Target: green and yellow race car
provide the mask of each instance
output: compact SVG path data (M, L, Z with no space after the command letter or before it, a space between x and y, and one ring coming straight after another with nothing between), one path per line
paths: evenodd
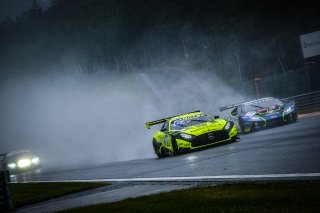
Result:
M153 137L153 145L155 153L159 158L178 154L184 151L201 148L215 144L226 142L235 142L239 138L237 129L232 121L227 121L223 119L219 119L219 115L213 117L200 111L196 111L185 114L178 115L157 120L146 123L146 126L149 130L151 125L163 123L160 131L156 132Z

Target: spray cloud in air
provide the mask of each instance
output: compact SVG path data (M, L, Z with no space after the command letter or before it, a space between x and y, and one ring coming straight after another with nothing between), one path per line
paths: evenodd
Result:
M154 126L149 130L145 128L145 122L191 111L200 110L210 114L218 114L218 106L244 100L243 97L229 87L213 74L206 72L195 72L188 70L167 69L166 71L118 74L103 73L98 75L76 74L64 74L52 76L40 76L13 78L3 83L0 89L1 106L0 112L1 152L28 148L35 151L44 159L45 166L49 167L103 163L136 159L141 158L155 158L151 142L153 133L158 130L160 126Z

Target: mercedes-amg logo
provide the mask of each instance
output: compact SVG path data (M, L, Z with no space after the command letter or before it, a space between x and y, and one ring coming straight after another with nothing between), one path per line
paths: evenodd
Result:
M209 133L208 135L208 139L211 140L215 139L214 138L214 134L213 133Z

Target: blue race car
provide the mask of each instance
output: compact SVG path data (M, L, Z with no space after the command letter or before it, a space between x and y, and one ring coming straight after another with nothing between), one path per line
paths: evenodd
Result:
M267 127L272 127L277 125L291 122L295 122L297 119L297 113L294 101L284 102L275 98L271 97L263 98L246 102L220 107L220 111L232 109L227 115L227 120L233 120L241 131L245 133L253 132L253 131Z

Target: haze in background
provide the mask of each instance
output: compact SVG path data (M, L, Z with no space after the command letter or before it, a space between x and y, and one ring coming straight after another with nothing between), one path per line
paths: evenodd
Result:
M218 114L218 106L244 100L237 92L231 89L212 73L202 72L197 72L190 70L168 69L164 71L154 71L146 73L130 74L104 74L90 75L79 73L22 77L8 80L0 87L0 116L1 152L27 148L36 151L44 160L46 167L93 164L155 157L151 142L153 133L158 130L161 126L154 126L149 130L145 128L145 122L165 117L197 110L201 110L210 114Z

